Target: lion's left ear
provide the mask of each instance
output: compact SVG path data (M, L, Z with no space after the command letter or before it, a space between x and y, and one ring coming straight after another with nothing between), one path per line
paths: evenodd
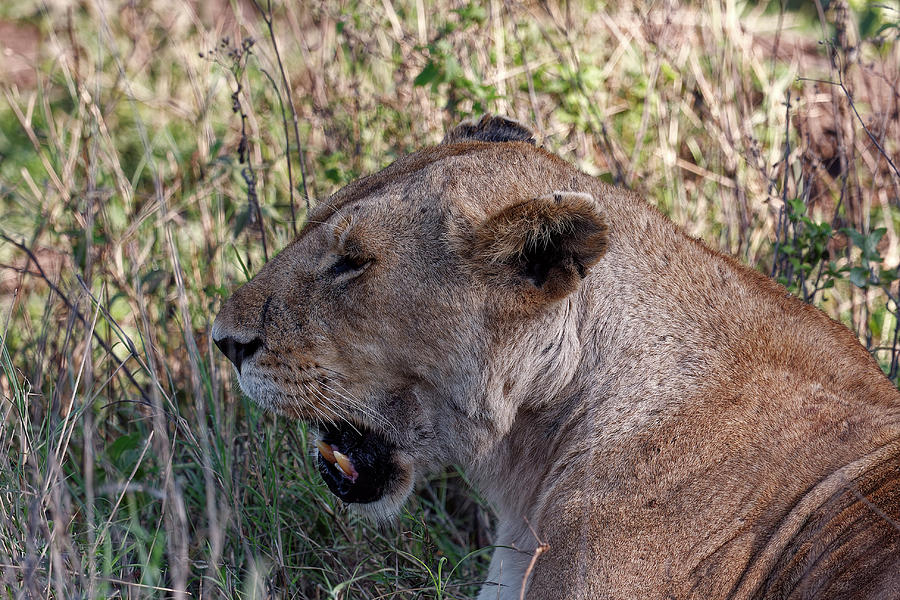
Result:
M529 292L535 292L548 301L561 299L576 289L590 267L600 260L607 247L607 225L603 213L591 195L581 193L557 192L510 206L490 216L475 228L468 251L479 271L492 278L499 278Z

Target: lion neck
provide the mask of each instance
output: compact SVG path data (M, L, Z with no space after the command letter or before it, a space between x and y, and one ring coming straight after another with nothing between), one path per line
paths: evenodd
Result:
M526 329L502 337L515 341L515 346L498 351L487 386L500 400L489 398L488 405L510 407L483 451L473 459L467 469L483 494L502 515L530 517L537 509L540 495L569 465L617 451L631 439L681 410L694 391L710 384L704 379L715 365L708 365L704 352L705 338L695 332L711 327L699 320L691 305L673 300L666 287L666 277L699 277L697 263L689 256L697 250L692 243L672 242L673 230L659 226L657 213L639 214L649 224L641 227L646 234L636 246L631 236L613 237L608 255L592 271L579 290ZM653 237L661 237L659 247L669 246L665 257L646 250ZM682 273L672 271L684 264Z

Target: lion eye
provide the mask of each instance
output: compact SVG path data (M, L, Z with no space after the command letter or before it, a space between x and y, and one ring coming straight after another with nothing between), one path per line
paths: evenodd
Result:
M372 261L364 257L363 256L341 256L331 268L331 275L338 276L348 274L360 274Z

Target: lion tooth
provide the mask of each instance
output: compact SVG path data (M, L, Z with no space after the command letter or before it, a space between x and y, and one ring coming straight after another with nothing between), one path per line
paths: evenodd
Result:
M317 440L316 444L320 454L330 463L334 464L336 459L333 451L330 445L321 440Z
M334 449L333 454L336 461L343 474L352 480L356 479L358 475L349 458L349 457Z

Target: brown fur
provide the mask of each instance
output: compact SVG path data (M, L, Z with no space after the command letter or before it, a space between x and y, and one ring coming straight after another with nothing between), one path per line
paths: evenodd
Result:
M527 573L527 598L890 598L900 596L900 395L849 330L791 296L780 285L689 238L636 195L604 185L527 142L470 142L465 131L449 134L449 143L419 152L343 189L317 208L301 235L227 302L215 322L214 339L261 340L262 348L243 367L239 383L261 405L304 419L344 418L376 430L392 440L405 476L382 500L359 508L380 517L395 513L411 491L414 478L458 462L499 512L497 548L481 598L518 599ZM350 247L371 262L357 273L332 275ZM494 140L525 135L505 121ZM549 546L527 570L539 543Z
M497 285L502 281L525 294L538 294L541 303L562 298L574 291L591 266L599 261L605 251L607 242L607 227L602 213L598 212L592 197L583 194L555 193L509 206L491 216L475 228L471 235L462 237L462 243L458 249L461 256L468 256L470 269ZM539 268L534 268L536 254L543 259Z

